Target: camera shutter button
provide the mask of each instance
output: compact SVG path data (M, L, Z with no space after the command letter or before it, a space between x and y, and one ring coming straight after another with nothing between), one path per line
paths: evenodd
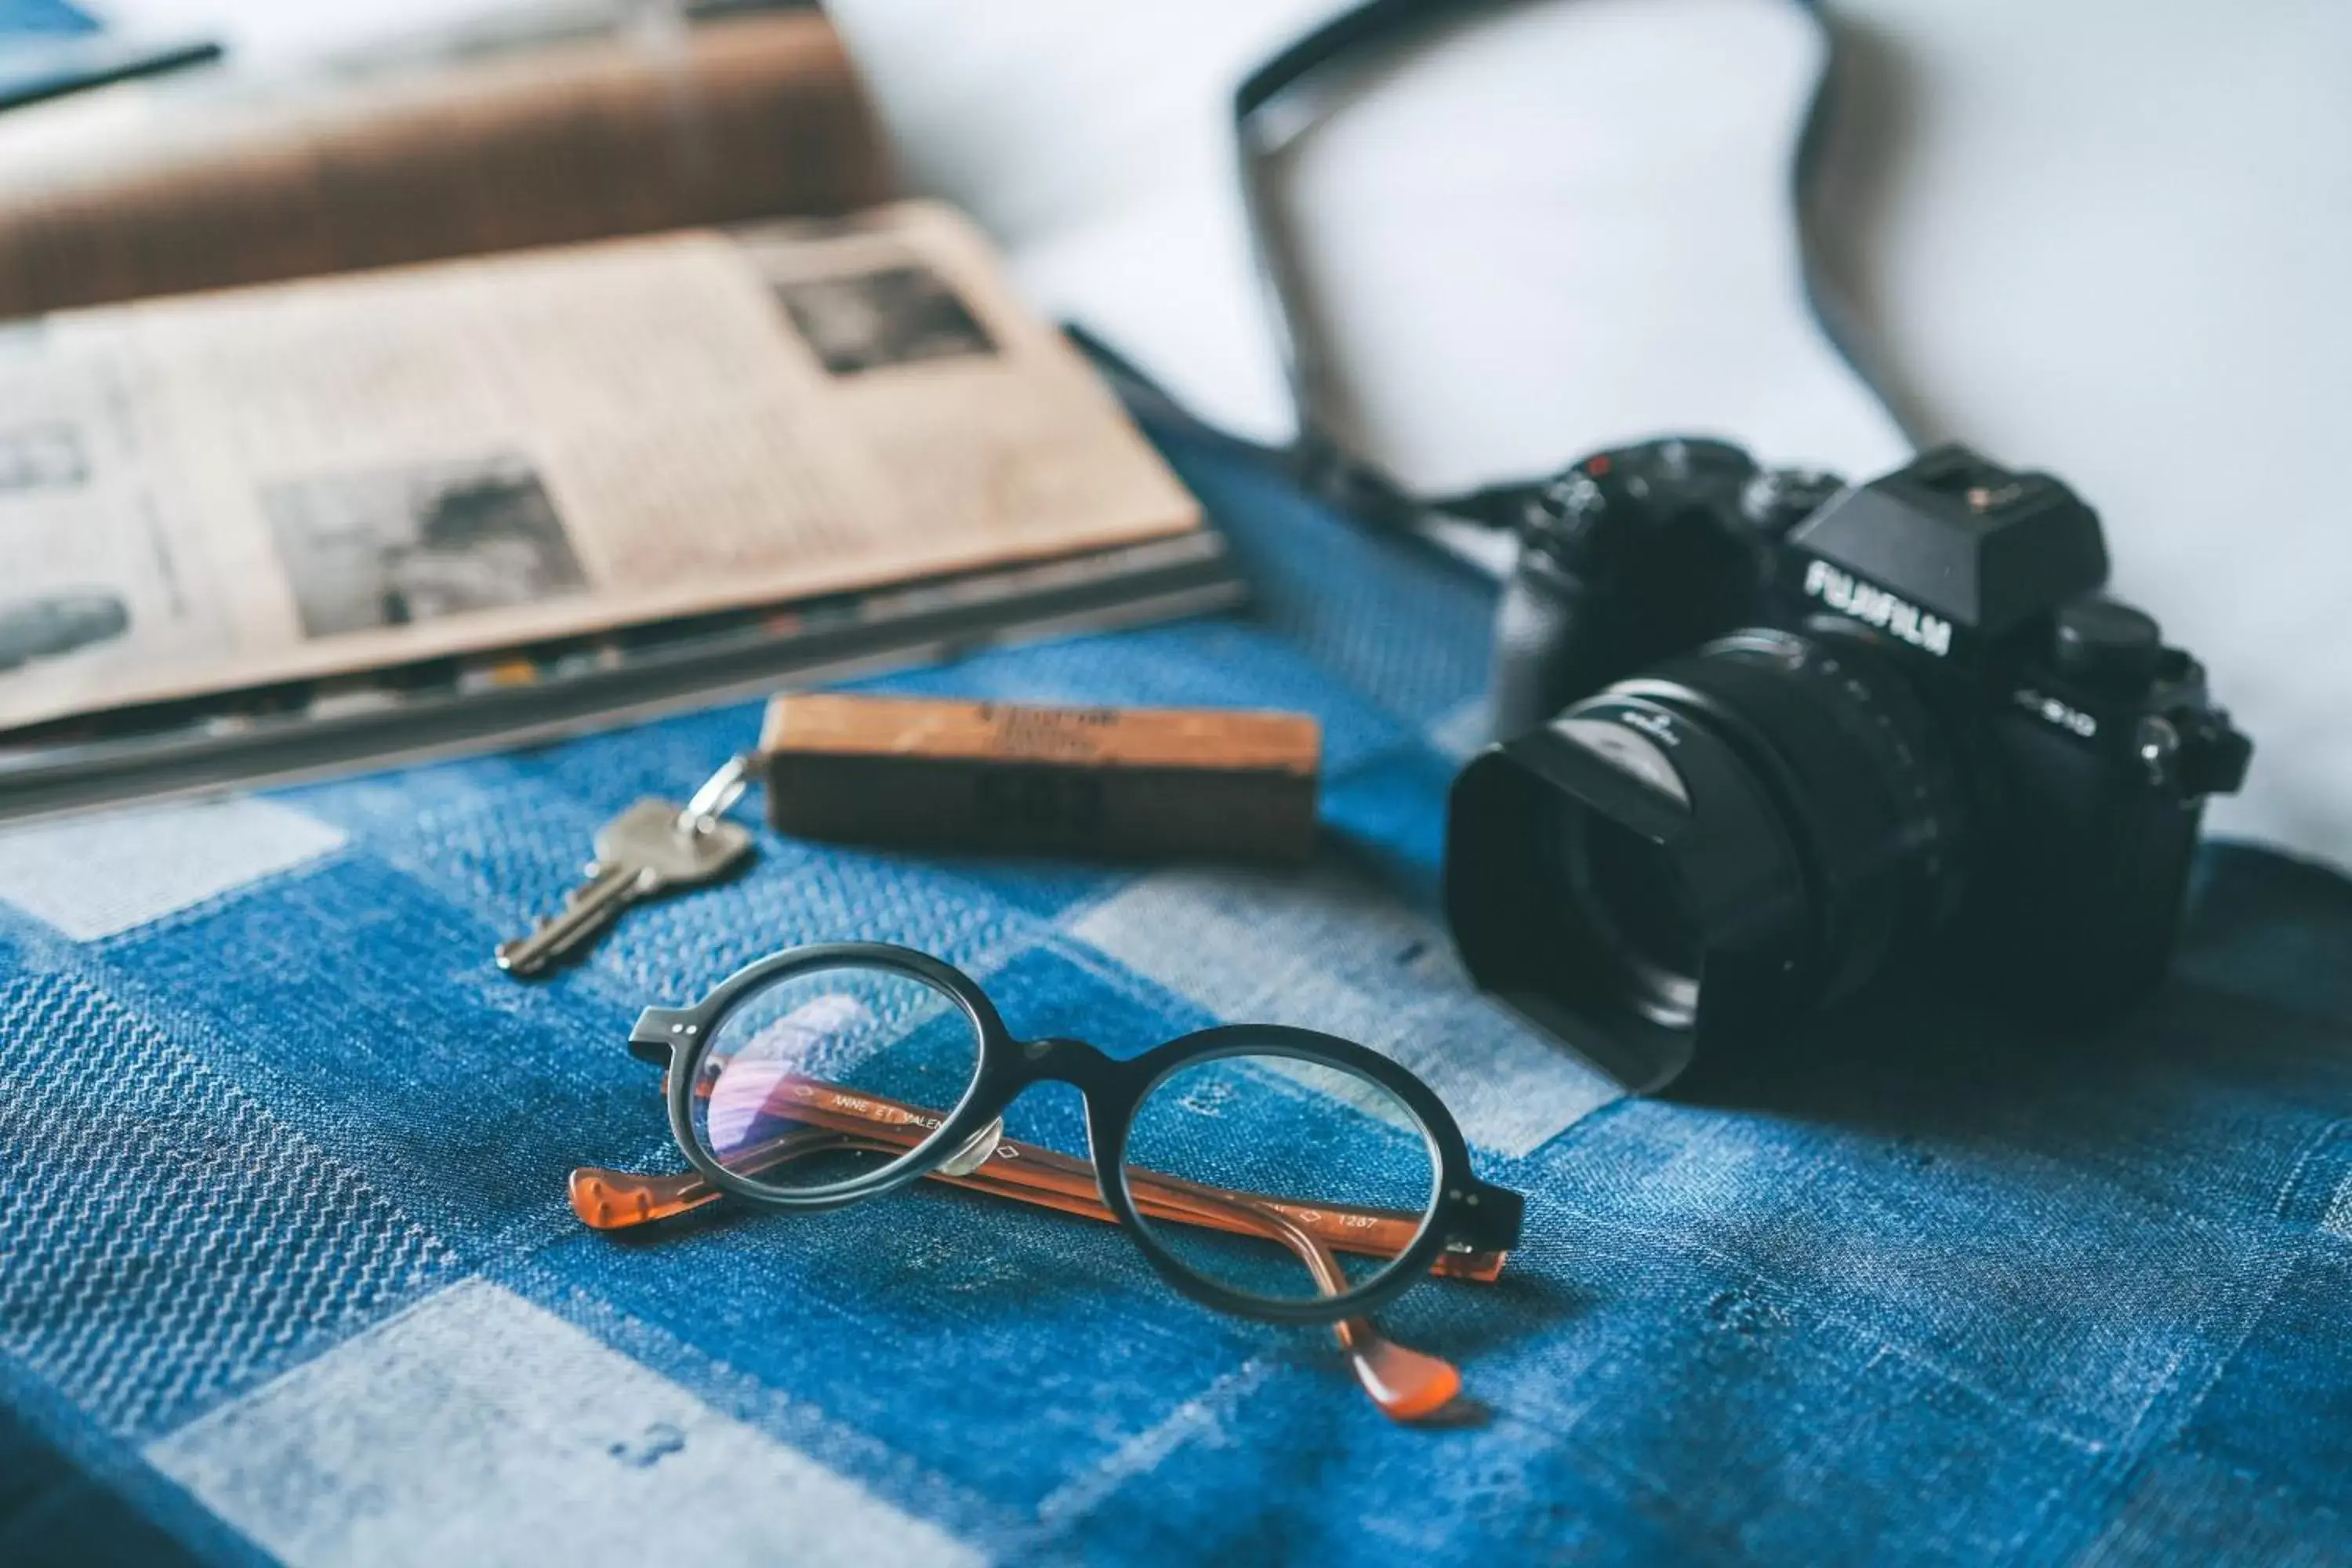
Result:
M2143 686L2155 677L2163 650L2159 626L2152 617L2131 606L2110 599L2086 599L2071 604L2058 613L2055 637L2055 658L2060 668L2070 676L2104 685Z

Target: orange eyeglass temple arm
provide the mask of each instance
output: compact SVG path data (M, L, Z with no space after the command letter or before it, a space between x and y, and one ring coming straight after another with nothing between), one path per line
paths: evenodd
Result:
M1370 1319L1357 1315L1332 1326L1362 1386L1383 1412L1400 1422L1417 1422L1446 1409L1461 1390L1460 1373L1452 1363L1385 1340ZM624 1228L687 1212L715 1200L719 1192L695 1173L656 1177L585 1166L573 1171L569 1187L575 1214L595 1229ZM1308 1268L1321 1295L1335 1296L1346 1289L1345 1275L1329 1249L1303 1228L1268 1208L1254 1213L1239 1201L1212 1218L1208 1203L1158 1216L1274 1238L1290 1248ZM782 1135L762 1146L746 1173L824 1152L838 1151L897 1152L902 1145L866 1134L809 1128ZM1109 1222L1116 1218L1097 1196L1034 1189L975 1171L965 1174L929 1173L943 1183ZM1054 1154L1051 1159L1090 1172L1091 1168Z
M1266 1230L1233 1206L1236 1204L1279 1216L1335 1250L1392 1258L1409 1247L1422 1226L1420 1215L1348 1205L1301 1202L1262 1194L1227 1193L1163 1173L1129 1170L1129 1189L1145 1216L1261 1237ZM929 1178L1108 1223L1116 1219L1101 1200L1096 1170L1088 1161L1001 1138L982 1163L966 1175L928 1172ZM912 1149L931 1133L940 1120L937 1112L861 1091L847 1090L815 1079L794 1077L782 1079L769 1096L768 1109L809 1126L872 1140L883 1152ZM583 1205L581 1174L573 1178L574 1210L593 1227L617 1228L657 1219L698 1206L717 1194L698 1173L656 1179L600 1171L597 1175L623 1177L632 1189ZM1431 1268L1433 1275L1487 1283L1498 1277L1508 1254L1488 1251L1442 1253ZM778 1152L790 1135L736 1155L738 1173L750 1175L812 1151ZM662 1183L659 1198L635 1184Z
M1332 1248L1391 1258L1408 1247L1420 1226L1419 1215L1349 1205L1317 1205L1216 1190L1159 1173L1130 1171L1129 1185L1139 1210L1150 1217L1275 1239L1299 1257L1325 1297L1342 1294L1348 1283ZM787 1113L805 1125L741 1152L733 1167L745 1176L826 1152L903 1152L929 1136L940 1119L928 1110L795 1077L779 1083L775 1096L792 1102ZM1082 1160L1000 1137L976 1165L950 1157L950 1167L925 1173L929 1180L1108 1223L1117 1220L1099 1195L1095 1166ZM1337 1322L1333 1329L1362 1386L1384 1413L1402 1422L1419 1421L1448 1408L1461 1389L1460 1373L1451 1363L1387 1341L1367 1317ZM656 1176L583 1166L572 1173L569 1194L578 1217L595 1229L628 1228L698 1209L720 1195L698 1173ZM1432 1272L1484 1282L1497 1278L1505 1253L1442 1254Z

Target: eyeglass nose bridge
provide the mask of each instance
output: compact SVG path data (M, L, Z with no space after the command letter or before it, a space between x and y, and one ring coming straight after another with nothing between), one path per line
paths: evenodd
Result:
M1107 1085L1118 1064L1097 1047L1083 1040L1068 1037L1049 1037L1017 1043L1016 1047L1024 1080L1030 1083L1052 1081L1072 1084L1083 1091Z

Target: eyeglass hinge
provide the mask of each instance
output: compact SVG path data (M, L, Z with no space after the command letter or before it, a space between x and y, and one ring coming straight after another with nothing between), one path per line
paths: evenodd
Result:
M1507 1252L1516 1248L1520 1239L1525 1199L1517 1192L1484 1183L1471 1184L1455 1210L1454 1241L1468 1243L1468 1250Z
M675 1048L693 1043L698 1037L699 1023L692 1014L680 1010L655 1007L643 1010L628 1036L631 1053L641 1059L666 1065Z

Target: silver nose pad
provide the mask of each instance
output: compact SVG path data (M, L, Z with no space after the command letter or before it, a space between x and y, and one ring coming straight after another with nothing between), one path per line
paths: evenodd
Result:
M1000 1115L935 1168L935 1173L953 1177L967 1176L981 1168L993 1153L1003 1134L1003 1121Z

